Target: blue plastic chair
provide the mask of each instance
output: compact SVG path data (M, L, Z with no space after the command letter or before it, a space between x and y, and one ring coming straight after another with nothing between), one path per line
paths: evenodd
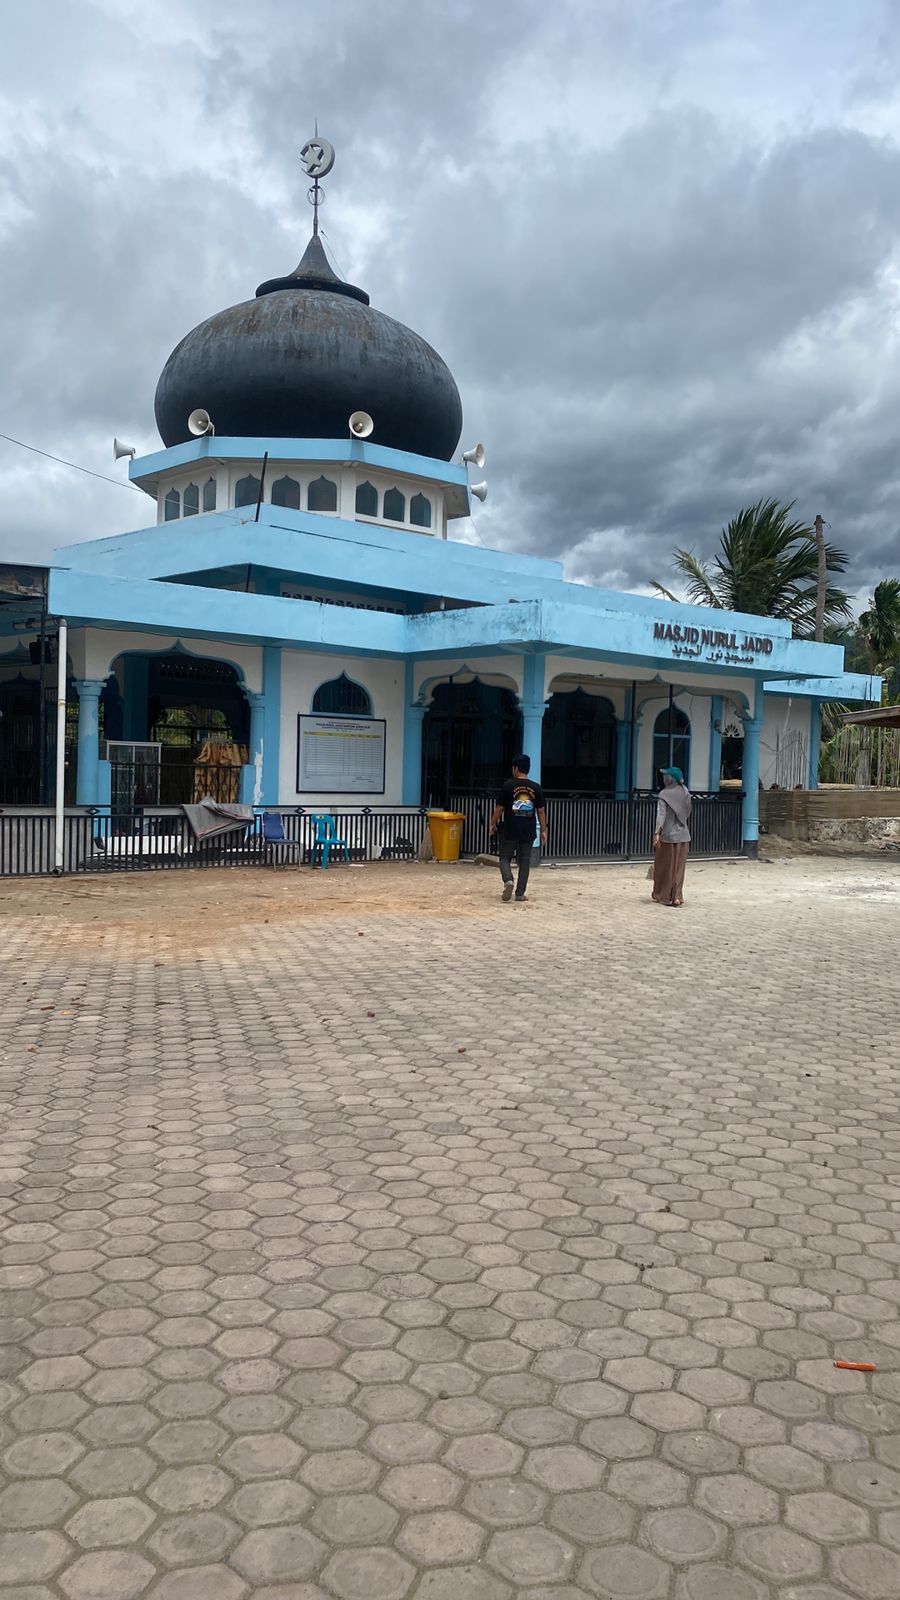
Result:
M343 850L345 862L350 863L350 854L348 842L337 835L335 818L331 815L323 814L312 815L315 831L312 850L313 857L318 850L321 856L319 864L323 870L327 867L331 849Z
M262 813L262 835L266 861L274 867L279 864L286 865L291 861L300 862L300 846L298 841L289 839L285 833L283 817L277 813Z

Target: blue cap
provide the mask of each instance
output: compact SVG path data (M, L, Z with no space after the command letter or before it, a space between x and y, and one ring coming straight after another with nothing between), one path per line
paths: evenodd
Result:
M661 769L662 776L671 776L678 783L684 783L684 775L680 768L676 766L669 766Z

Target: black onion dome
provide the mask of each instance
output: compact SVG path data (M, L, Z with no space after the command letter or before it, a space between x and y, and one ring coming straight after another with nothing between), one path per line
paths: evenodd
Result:
M450 459L458 443L462 424L461 401L453 377L441 357L416 333L370 306L366 292L336 277L315 234L294 274L261 283L256 298L224 310L199 325L178 344L165 365L155 395L157 429L167 447L189 440L188 415L199 406L210 414L217 434L228 437L349 438L348 419L353 410L367 411L374 419L373 443L440 459Z

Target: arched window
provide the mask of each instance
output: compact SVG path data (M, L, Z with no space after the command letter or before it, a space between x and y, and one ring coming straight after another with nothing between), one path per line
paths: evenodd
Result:
M378 517L378 491L374 485L367 481L358 485L356 491L355 508L357 515L369 517Z
M300 485L297 480L289 476L285 475L275 481L272 486L271 500L273 505L296 509L300 509Z
M327 512L333 512L337 510L337 487L336 483L322 475L309 483L307 506L310 511Z
M187 517L199 514L200 496L199 485L192 483L185 488L183 496L183 516Z
M312 703L312 712L327 715L346 715L367 717L373 715L369 693L361 686L342 673L338 678L323 683L315 692Z
M256 504L260 489L260 479L250 473L236 482L234 502L236 508Z
M670 733L670 711L668 707L659 713L654 726L652 783L659 785L661 768L671 765L679 767L683 773L687 784L690 780L690 761L691 731L689 719L679 708L672 706L671 711L671 738Z
M394 521L404 521L406 508L405 497L399 489L395 487L385 491L383 502L383 515L385 520Z
M176 489L172 489L167 492L164 502L164 517L165 521L177 520L180 516L180 492Z
M204 513L215 510L217 501L217 488L216 479L211 476L204 485L202 496L202 508Z
M430 500L421 493L417 493L410 501L410 521L412 525L430 529L432 523L432 508Z

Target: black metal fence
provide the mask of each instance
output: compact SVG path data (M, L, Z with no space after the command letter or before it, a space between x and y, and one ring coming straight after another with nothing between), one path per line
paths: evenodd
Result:
M321 857L315 841L317 809L273 807L281 818L288 848L271 847L263 831L263 811L258 809L243 829L206 841L197 841L181 809L134 806L123 810L87 809L64 817L63 871L73 873L260 865L286 858L314 865ZM651 852L657 798L649 793L636 793L631 796L548 796L548 858L560 860L648 858ZM427 808L330 808L329 813L352 861L416 859L427 828ZM48 874L55 870L55 819L51 813L0 809L0 877ZM741 795L731 792L695 795L691 822L693 854L734 856L741 853ZM489 832L494 795L452 795L451 808L464 814L462 855L488 854L497 847ZM331 849L331 862L346 859L342 842Z
M288 848L270 844L263 832L263 812L258 810L244 828L206 841L197 841L182 811L172 809L135 807L120 812L97 808L65 816L64 827L63 871L74 873L259 865L286 859L314 864L321 859L321 850L316 844L316 810L278 808ZM327 814L333 817L339 841L330 851L330 862L378 860L411 860L417 857L427 826L426 810L331 809ZM55 818L46 812L0 811L0 877L48 874L55 870Z
M630 795L547 795L548 859L650 858L657 806L656 793L636 790ZM738 856L742 850L742 793L730 791L694 793L691 820L692 854ZM452 794L449 809L465 814L461 847L463 855L486 854L497 849L496 841L490 838L490 819L497 799L493 793L485 792L477 794Z

